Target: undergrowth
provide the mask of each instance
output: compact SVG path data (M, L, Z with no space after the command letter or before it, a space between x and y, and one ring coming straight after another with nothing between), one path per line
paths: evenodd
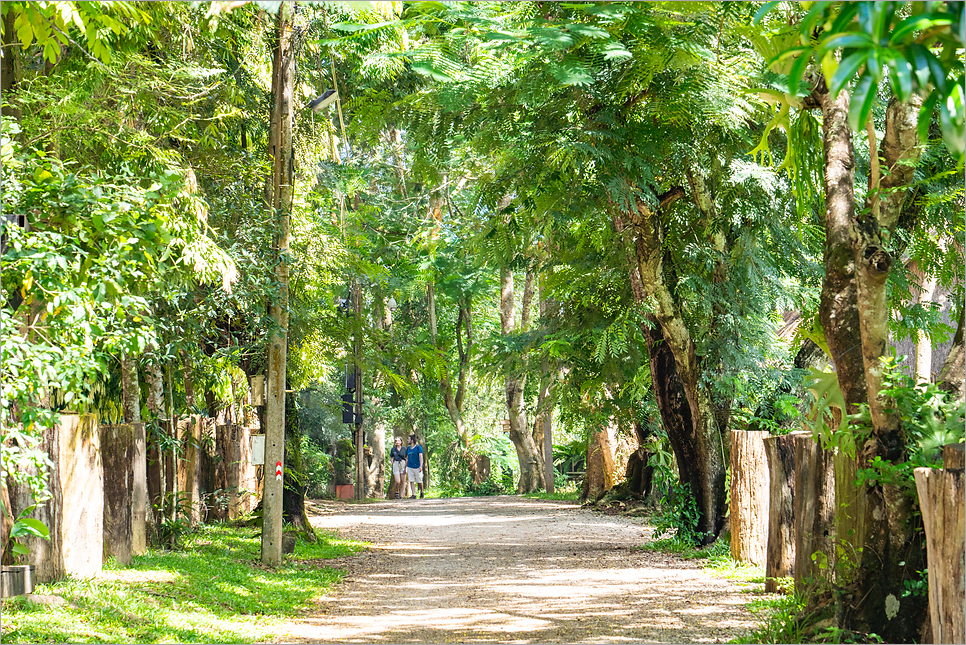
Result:
M324 566L324 561L358 550L363 545L320 534L318 543L297 542L295 553L286 557L282 565L274 570L260 564L260 536L257 530L211 524L186 537L182 551L153 550L135 558L129 567L121 567L111 560L98 578L66 580L38 587L34 594L64 597L69 605L53 606L30 602L24 596L3 601L2 641L11 642L51 643L56 642L87 643L227 643L272 640L284 619L300 612L342 577L343 571Z

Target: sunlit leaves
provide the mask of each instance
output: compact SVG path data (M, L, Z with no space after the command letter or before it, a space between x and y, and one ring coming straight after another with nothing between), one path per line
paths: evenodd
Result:
M966 148L966 119L962 89L964 77L963 55L966 14L961 2L933 3L924 11L924 3L891 2L815 2L800 22L801 45L783 50L773 61L794 54L798 56L790 74L793 82L797 82L814 55L826 72L830 92L835 96L855 80L848 122L854 130L862 129L871 113L880 82L886 77L899 100L906 101L916 92L928 98L920 117L920 135L926 134L934 109L938 108L940 125L945 143L962 165ZM766 3L755 17L759 20L778 3ZM840 53L841 60L836 64L829 56Z

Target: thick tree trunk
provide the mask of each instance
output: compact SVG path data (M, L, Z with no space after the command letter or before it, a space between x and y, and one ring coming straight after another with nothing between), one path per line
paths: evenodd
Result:
M510 439L516 449L520 470L520 477L517 488L518 493L528 493L544 488L544 480L536 447L528 427L524 405L523 396L527 373L517 374L511 372L507 375L505 391L510 425ZM509 268L504 266L501 271L501 297L500 301L501 331L504 336L514 333L516 327L513 276Z
M138 373L138 363L137 358L127 353L122 353L121 358L122 392L122 403L124 423L141 423L140 404L140 387Z
M702 542L709 543L716 537L723 525L725 513L724 460L720 445L712 442L715 433L697 432L691 405L677 370L677 363L660 327L656 325L644 331L649 353L652 383L663 423L677 463L680 482L689 485L701 515L697 530L704 535Z
M658 329L645 331L650 352L670 353L657 359L651 355L652 378L662 414L683 482L689 483L700 514L698 529L704 544L714 540L723 526L726 509L725 475L726 471L725 427L719 426L719 416L708 391L702 384L703 367L696 353L696 347L667 278L663 261L664 247L664 234L661 211L652 211L642 202L636 212L628 214L636 229L636 259L643 289L656 303L654 318ZM667 395L676 390L679 384L688 408L688 415L682 415L683 409ZM662 208L683 195L683 189L677 188L658 198ZM673 371L667 357L672 359ZM695 195L697 201L703 195Z
M615 487L615 496L620 497L624 496L645 499L652 493L654 468L649 463L651 454L644 445L650 433L645 426L638 421L634 421L633 425L638 444L638 448L630 455L626 468L624 481Z
M855 256L852 244L852 231L855 208L854 183L855 158L850 127L848 123L849 92L841 92L835 99L826 92L820 95L823 117L823 143L825 158L825 226L826 238L824 254L825 275L820 298L819 316L842 392L850 413L855 413L857 404L867 402L866 385L864 376L855 277Z
M907 105L893 98L887 109L885 135L879 155L885 173L877 191L873 190L864 210L856 216L853 235L858 314L865 382L874 435L859 448L859 463L867 464L878 458L894 463L906 461L908 455L898 415L892 410L894 402L881 394L884 372L882 360L889 340L890 307L888 301L887 280L893 264L891 238L921 151L917 133L917 123L921 99L914 97ZM925 606L914 597L903 598L904 582L925 566L921 542L915 534L917 523L912 521L912 502L897 486L879 483L866 488L862 520L865 526L865 537L852 607L845 617L848 624L859 630L877 633L887 640L909 642L919 636L918 627L922 622Z
M274 161L269 204L271 216L278 221L276 278L279 290L270 307L271 318L277 327L271 335L268 351L268 377L265 413L266 418L265 473L262 505L263 511L261 560L264 565L277 566L281 561L281 541L283 506L283 488L281 479L275 476L276 465L284 465L285 403L287 348L289 264L283 259L287 256L290 243L290 220L294 178L292 136L293 66L292 33L294 8L292 3L283 2L278 12L278 40L273 63L273 100L269 152Z
M145 427L141 419L141 394L137 358L123 352L121 358L122 386L122 403L124 415L124 423L131 425L133 434L133 449L131 455L133 461L131 465L132 475L130 496L131 500L131 520L132 538L131 547L133 555L139 555L147 551L148 496L147 491L147 447Z
M614 460L614 453L613 440L616 436L616 422L612 417L606 428L602 428L595 431L588 445L586 461L586 469L581 496L581 501L597 502L606 493L613 488L616 480L616 470Z
M868 402L873 428L872 436L857 449L857 468L863 468L877 457L895 464L907 459L898 417L890 409L892 403L880 394L883 378L882 358L888 341L889 308L886 283L893 264L891 234L900 213L919 153L916 131L919 98L905 106L894 99L887 110L885 139L877 155L884 174L881 180L872 172L868 202L860 215L856 213L853 176L855 163L851 132L847 122L849 95L846 91L833 98L827 93L820 95L823 114L825 162L826 220L825 278L820 299L820 316L849 414L861 403ZM862 632L873 632L892 642L907 642L917 637L923 606L914 596L902 599L903 583L924 566L920 542L914 537L915 522L910 521L911 502L896 486L875 483L854 497L862 506L848 509L852 534L839 537L846 542L844 552L860 554L851 575L841 575L844 591L839 595L838 618L840 627ZM840 463L836 469L844 476L850 469ZM846 492L839 482L839 493Z
M384 492L386 488L386 453L385 449L386 431L386 424L384 420L380 419L374 422L372 430L368 439L368 443L372 452L372 459L369 467L368 480L371 484L371 490L366 495L379 499L384 498Z

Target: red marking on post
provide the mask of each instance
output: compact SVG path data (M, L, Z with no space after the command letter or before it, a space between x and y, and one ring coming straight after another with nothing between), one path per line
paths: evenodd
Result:
M281 461L277 461L276 466L276 479L280 481L281 481L282 477L282 463Z

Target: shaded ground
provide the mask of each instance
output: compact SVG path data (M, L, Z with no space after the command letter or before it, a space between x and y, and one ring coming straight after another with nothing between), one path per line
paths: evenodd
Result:
M377 643L532 642L723 642L740 636L754 624L752 615L742 606L751 598L731 582L711 577L692 562L634 548L649 539L652 530L635 520L598 514L568 502L553 502L505 496L501 497L427 500L389 500L362 505L314 501L309 510L313 526L372 543L370 550L328 564L348 568L347 579L318 602L317 608L303 619L291 623L279 642L373 642Z

